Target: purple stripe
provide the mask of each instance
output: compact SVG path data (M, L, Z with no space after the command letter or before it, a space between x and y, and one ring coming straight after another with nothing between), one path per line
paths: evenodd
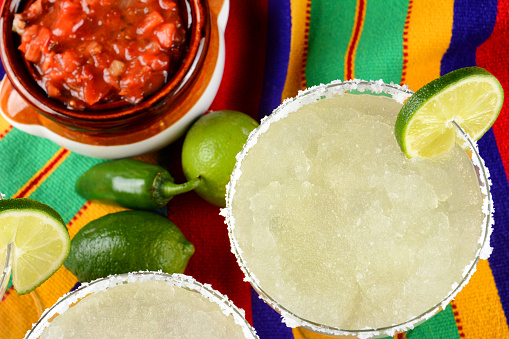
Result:
M509 267L509 199L508 199L509 185L505 170L499 152L493 131L490 129L478 142L480 153L484 160L489 170L492 183L491 190L495 211L494 215L495 223L494 230L491 237L491 245L494 249L489 259L490 266L497 288L502 306L504 310L505 314L509 314L509 276L508 278Z
M294 337L291 328L287 327L281 320L282 320L281 316L268 305L260 299L256 291L252 289L252 298L251 296L252 305L253 325L261 339L294 339Z
M290 54L291 38L291 13L290 0L268 0L268 26L267 37L266 60L263 87L258 116L260 119L270 114L281 102L282 92L285 84Z
M490 129L478 142L480 153L490 171L492 183L491 191L494 203L495 212L494 216L495 222L494 232L491 237L491 244L494 249L489 259L490 266L497 288L504 313L509 314L509 245L509 201L507 197L509 190L509 185L504 167L493 131ZM441 69L442 75L459 68L472 66L476 66L476 52L478 47L489 38L492 32L496 21L498 1L490 0L481 2L473 0L456 0L454 6L454 15L452 36L449 48L442 58Z
M474 0L456 0L454 3L454 10L452 35L449 47L447 51L444 55L441 62L441 76L458 68L476 66L476 50L491 34L495 24L497 13L497 1L491 0L482 1Z

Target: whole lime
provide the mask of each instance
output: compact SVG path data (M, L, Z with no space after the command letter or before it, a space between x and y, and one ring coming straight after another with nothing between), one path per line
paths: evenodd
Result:
M161 270L167 273L183 273L191 256L194 252L194 247L184 236L174 223L159 214L145 211L122 211L106 215L87 224L75 235L71 242L71 249L64 264L66 268L74 274L80 282L89 281L115 274L146 270L153 271Z
M200 176L202 180L199 186L195 189L196 193L206 200L220 207L225 207L226 184L227 185L236 162L236 155L240 152L250 133L259 125L253 118L241 112L228 110L209 112L201 117L192 125L185 138L182 151L182 165L184 174L188 180Z

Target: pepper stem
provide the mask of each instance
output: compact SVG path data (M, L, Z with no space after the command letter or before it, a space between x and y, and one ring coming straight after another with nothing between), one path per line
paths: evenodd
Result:
M199 177L192 179L185 183L181 184L176 184L172 182L168 181L162 183L161 188L162 195L167 196L165 197L170 197L183 193L190 191L196 188L201 182L201 176L197 176Z

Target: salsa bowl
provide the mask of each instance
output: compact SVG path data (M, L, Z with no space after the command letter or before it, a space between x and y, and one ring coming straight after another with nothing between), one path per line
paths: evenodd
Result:
M224 31L227 21L229 5L228 0L191 0L179 1L183 22L187 29L186 34L187 47L178 67L167 79L162 87L139 102L133 103L118 101L97 104L83 109L73 109L61 102L50 97L34 78L30 63L24 60L23 55L18 49L20 45L20 38L13 30L13 23L16 14L22 12L28 4L22 0L7 0L3 3L0 27L0 53L6 74L0 89L0 112L7 121L24 132L49 139L74 152L100 158L121 158L139 155L162 148L182 135L192 121L207 110L218 89L224 66Z

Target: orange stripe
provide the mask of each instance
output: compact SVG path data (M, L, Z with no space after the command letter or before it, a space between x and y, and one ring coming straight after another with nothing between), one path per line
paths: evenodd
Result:
M354 73L355 65L355 56L358 45L363 28L366 10L366 4L365 0L357 0L355 19L352 33L347 50L345 57L345 80L349 80L355 77Z
M409 0L409 4L403 32L403 62L401 80L401 84L404 85L406 81L406 75L408 64L408 36L411 14L412 14L413 0Z
M407 13L407 20L404 27L403 58L405 68L403 82L413 90L417 90L430 81L440 76L441 61L449 46L452 34L454 11L454 0L412 0L409 4L409 10Z
M285 83L281 97L281 101L294 96L297 95L298 91L306 88L306 83L305 72L308 55L308 41L310 25L311 11L311 0L301 0L297 1L291 1L291 41L290 54Z
M13 198L22 198L29 197L55 170L69 155L71 152L66 149L62 148L56 152L54 156L48 160L48 161L29 181L14 194Z
M458 334L463 333L465 338L509 338L509 327L507 323L507 319L503 309L493 275L488 260L480 260L477 265L477 269L468 283L455 298L452 304L454 316L458 327Z

